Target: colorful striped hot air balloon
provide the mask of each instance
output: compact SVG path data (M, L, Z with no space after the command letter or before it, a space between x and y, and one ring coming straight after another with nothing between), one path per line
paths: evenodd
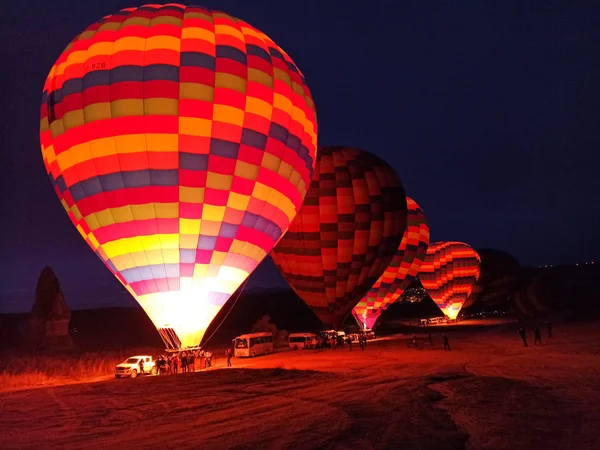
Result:
M353 308L352 312L357 321L366 329L373 327L381 314L391 304L397 301L405 290L415 279L426 256L430 235L426 218L422 210L415 201L407 197L408 216L406 229L399 247L389 266L358 304Z
M303 76L290 57L267 36L240 19L201 8L172 4L164 6L150 5L123 10L90 26L70 43L53 66L45 83L42 101L40 138L44 163L58 197L80 234L146 311L168 345L185 347L199 344L208 325L225 302L280 239L301 206L313 172L316 153L317 127L313 102Z
M271 252L271 256L284 278L325 324L338 329L347 315L389 265L399 245L406 227L407 209L403 185L394 170L380 158L362 150L342 147L331 147L319 150L315 172L305 201L288 232Z
M479 256L468 244L457 242L437 242L429 245L427 255L419 273L421 283L444 314L451 319L455 319L472 291L480 275L480 265L481 261Z

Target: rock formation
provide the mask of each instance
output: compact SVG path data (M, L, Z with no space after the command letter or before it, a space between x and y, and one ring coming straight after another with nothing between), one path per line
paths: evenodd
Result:
M59 281L51 268L47 266L41 272L36 289L36 294L35 301L28 321L26 341L29 345L36 348L53 349L67 349L73 347L73 342L69 334L69 323L71 316L65 301L64 296L61 290Z

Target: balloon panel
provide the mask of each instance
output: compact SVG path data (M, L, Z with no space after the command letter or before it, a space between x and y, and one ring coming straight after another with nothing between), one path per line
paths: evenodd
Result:
M407 196L407 207L408 211L407 226L400 244L391 262L382 275L354 308L353 315L366 328L372 328L381 314L391 304L397 301L405 290L415 279L425 258L430 236L429 229L425 215L419 205Z
M55 191L79 233L142 306L158 328L173 327L185 345L196 345L221 306L262 260L286 230L301 205L311 179L316 155L317 126L313 102L303 76L288 55L264 34L243 21L198 7L148 5L121 11L90 26L69 44L49 73L42 96L40 138L44 163Z
M338 328L346 316L387 267L399 245L406 226L406 203L403 185L394 170L380 158L362 150L340 147L320 148L314 175L304 203L287 233L270 254L284 278L325 324Z
M480 257L471 247L466 244L458 242L438 242L429 245L426 257L419 273L419 277L424 287L444 314L451 319L455 319L463 305L471 293L479 277L480 271Z

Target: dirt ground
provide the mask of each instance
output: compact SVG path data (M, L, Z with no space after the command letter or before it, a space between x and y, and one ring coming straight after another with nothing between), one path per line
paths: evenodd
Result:
M410 336L399 336L372 341L364 352L356 344L352 350L290 351L252 359L233 359L233 369L216 369L183 375L107 381L0 393L0 432L2 448L102 448L121 445L130 448L291 448L364 449L375 448L406 449L600 449L600 322L583 323L556 325L552 340L543 332L543 347L535 346L530 332L530 347L524 349L513 325L447 329L453 351L443 352L441 327L432 328L434 344L430 347L425 334L419 335L419 349L408 348Z

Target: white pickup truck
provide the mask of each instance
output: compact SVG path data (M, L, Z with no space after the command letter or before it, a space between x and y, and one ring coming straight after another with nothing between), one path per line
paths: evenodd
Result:
M146 375L144 374L156 375L157 371L155 362L151 356L145 355L140 355L138 356L133 356L116 366L115 371L115 378L128 377L135 378L139 375Z

